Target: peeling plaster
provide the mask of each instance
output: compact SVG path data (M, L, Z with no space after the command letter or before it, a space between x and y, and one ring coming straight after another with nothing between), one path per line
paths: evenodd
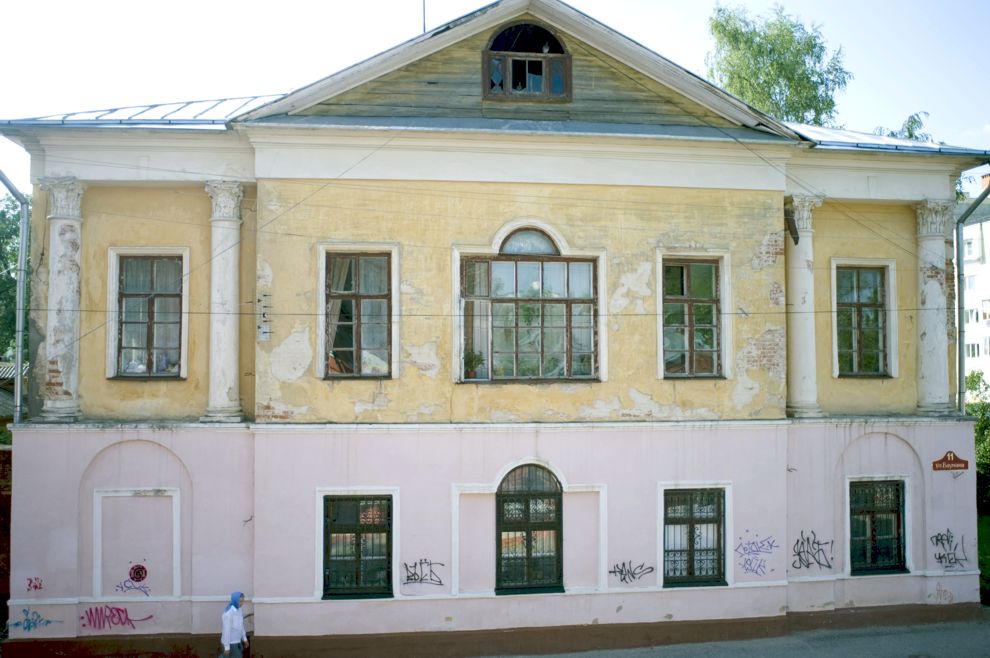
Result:
M299 379L309 367L313 358L313 352L310 342L309 331L308 327L297 328L281 343L270 352L270 369L275 378L284 382L290 382Z
M257 285L259 289L271 287L273 282L273 273L271 265L267 261L259 260L257 265L258 269L257 274Z
M307 415L309 409L308 405L299 407L288 405L276 400L270 400L266 403L257 405L256 413L256 417L259 422L269 422L292 421L294 417Z
M513 422L519 420L518 416L510 412L497 410L493 410L490 414L490 420L493 422Z
M429 301L421 289L416 287L407 281L402 281L400 285L400 290L403 296L403 298L420 305L427 305Z
M614 397L608 401L601 399L595 400L593 405L586 405L581 407L578 411L579 416L584 419L603 418L610 418L612 414L620 411L622 407L618 397Z
M388 397L381 391L376 391L371 402L367 402L362 400L355 402L354 407L354 411L356 415L361 415L367 411L379 410L387 408L389 401Z
M785 336L783 328L771 328L747 342L744 348L737 353L736 360L737 383L731 396L737 409L741 409L749 405L760 390L760 384L748 375L750 370L765 372L769 378L783 381L786 376L785 363Z
M771 282L769 289L769 299L772 306L779 307L785 306L785 292L783 286L778 282Z
M406 355L406 360L418 370L432 379L436 378L440 368L440 359L437 352L438 346L438 341L434 340L419 346L405 346L404 351Z
M653 295L649 285L653 268L651 262L644 262L639 265L636 270L622 275L618 287L610 299L610 307L612 311L618 313L624 311L630 303L634 303L636 313L645 313L644 299ZM630 299L627 295L633 295L636 299Z
M629 396L635 406L631 409L622 409L620 416L630 418L640 418L666 420L676 420L699 419L711 420L720 417L715 412L708 408L692 409L685 409L675 404L669 405L658 404L653 397L634 388L629 388Z
M784 255L784 231L776 231L765 235L751 262L751 266L754 271L758 271L775 266L778 259Z

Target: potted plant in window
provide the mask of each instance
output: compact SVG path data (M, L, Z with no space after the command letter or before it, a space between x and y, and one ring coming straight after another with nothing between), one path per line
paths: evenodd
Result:
M464 367L464 375L465 379L476 379L478 369L485 364L485 356L479 351L467 351L463 357Z

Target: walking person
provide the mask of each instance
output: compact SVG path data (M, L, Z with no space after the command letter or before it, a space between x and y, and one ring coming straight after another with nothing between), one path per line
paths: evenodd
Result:
M222 616L222 625L221 642L223 646L223 656L228 657L239 658L243 656L242 649L248 647L248 639L244 629L244 620L241 610L244 600L244 595L240 592L233 592L229 603Z

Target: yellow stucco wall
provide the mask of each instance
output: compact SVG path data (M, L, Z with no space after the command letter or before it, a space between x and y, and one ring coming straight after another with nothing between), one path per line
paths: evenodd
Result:
M172 187L88 186L83 196L82 213L81 307L79 396L83 417L145 420L197 418L206 411L208 388L209 332L210 228L211 202L202 185ZM107 284L109 247L189 247L190 275L186 284L189 288L188 376L183 380L156 379L148 380L106 378L107 332ZM242 209L244 221L241 257L248 269L242 268L242 301L253 299L254 209L253 190L247 188ZM242 359L242 394L249 411L253 405L253 384L250 341ZM48 236L44 215L36 215L34 253L47 244ZM248 342L253 339L253 305L243 305L242 334ZM36 316L43 336L45 319L42 312Z
M785 404L782 197L779 193L657 188L360 181L259 181L258 294L271 293L271 341L257 343L257 419L294 422L358 422L535 421L748 418L782 418ZM508 222L532 217L557 230L573 250L604 250L608 314L608 381L555 384L466 384L453 382L454 331L451 315L455 310L452 253L455 244L467 255L473 246L490 249L495 233ZM316 377L319 293L318 242L397 243L401 289L400 364L397 376L391 380L326 381ZM657 380L656 260L658 247L670 254L710 249L726 252L731 282L731 378L718 380Z
M909 204L859 204L843 202L827 202L813 212L815 268L816 340L819 346L816 363L819 386L819 402L824 411L834 413L914 412L917 402L917 265L916 212ZM833 376L832 282L831 278L832 258L894 260L896 273L897 313L897 345L888 345L888 349L897 349L898 371L895 377L857 378Z

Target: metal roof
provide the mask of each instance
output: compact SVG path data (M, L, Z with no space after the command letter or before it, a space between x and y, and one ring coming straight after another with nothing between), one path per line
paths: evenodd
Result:
M79 112L75 112L38 117L0 121L0 126L36 126L107 127L119 126L146 127L214 128L221 130L230 119L280 98L284 95L267 95L143 105Z
M789 127L806 138L816 142L816 148L829 148L873 151L923 153L985 157L990 158L990 151L948 145L935 142L924 142L902 138L898 138L843 129L831 128L795 123L786 123Z

